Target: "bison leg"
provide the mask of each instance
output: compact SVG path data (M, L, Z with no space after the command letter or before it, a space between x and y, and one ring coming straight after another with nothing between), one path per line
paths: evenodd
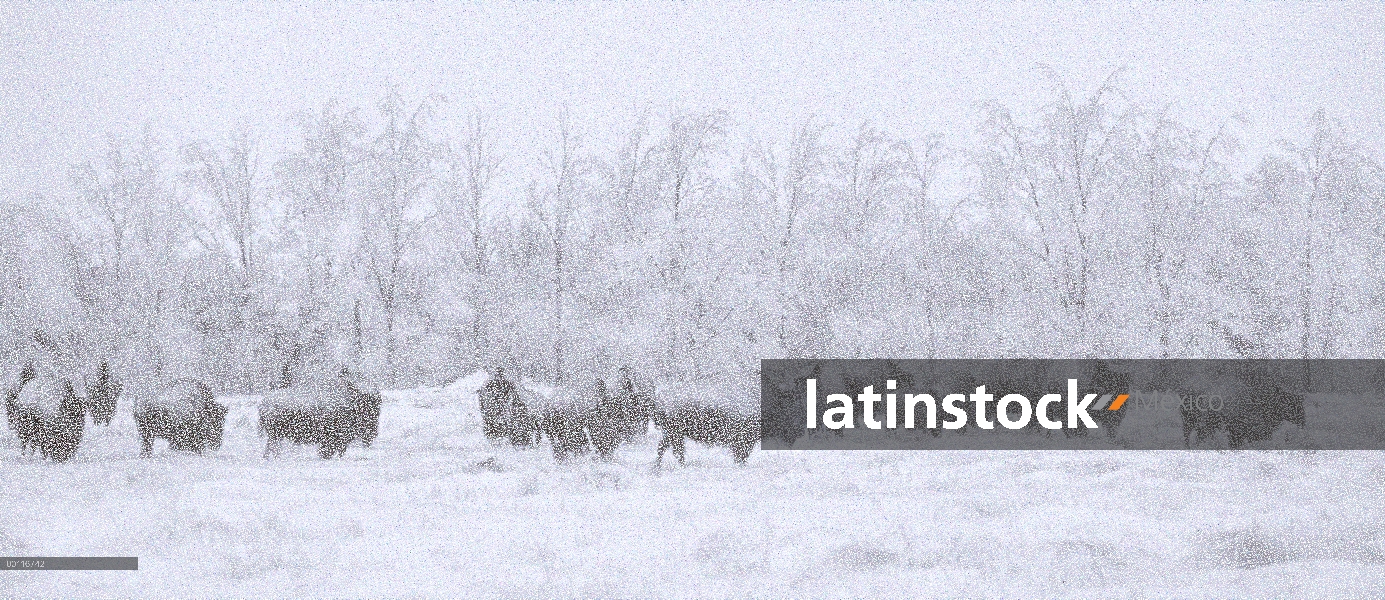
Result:
M735 464L743 465L745 464L752 449L741 446L737 447L733 448L733 456Z
M672 436L668 433L664 433L657 448L655 467L657 469L661 464L663 454L672 444Z
M271 434L267 440L264 458L268 459L272 457L276 457L280 455L280 450L279 439Z
M680 466L685 465L686 447L682 436L678 436L673 443L672 447L674 454L677 458Z
M344 456L345 449L350 441L337 438L320 441L319 454L322 459L330 459L333 455Z
M141 432L141 447L140 458L147 458L152 456L152 436L146 432Z

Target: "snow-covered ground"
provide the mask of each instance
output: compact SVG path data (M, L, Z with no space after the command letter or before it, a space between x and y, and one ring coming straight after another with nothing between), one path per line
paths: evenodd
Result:
M727 596L1274 597L1385 597L1385 455L1372 452L757 452L739 469L726 450L689 445L688 466L651 470L657 434L621 451L614 463L555 464L548 447L519 451L481 438L476 403L479 375L447 387L386 393L379 438L369 450L353 444L343 460L322 461L306 446L265 461L252 397L222 398L232 406L222 450L203 456L170 453L160 441L153 459L142 459L127 400L110 428L89 428L77 456L67 465L20 457L13 433L0 432L0 556L139 556L138 572L0 571L0 597L407 596L604 597Z

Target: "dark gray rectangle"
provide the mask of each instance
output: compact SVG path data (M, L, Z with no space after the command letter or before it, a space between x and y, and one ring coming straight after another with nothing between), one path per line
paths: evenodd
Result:
M138 557L0 557L0 570L138 570Z
M1385 360L1187 360L1125 359L891 360L761 360L761 445L764 450L859 449L1206 449L1385 450Z

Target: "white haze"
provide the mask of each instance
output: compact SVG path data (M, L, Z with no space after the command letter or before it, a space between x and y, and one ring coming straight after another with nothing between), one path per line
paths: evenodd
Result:
M287 116L334 98L369 107L391 85L410 99L440 93L452 101L446 112L463 114L478 106L494 115L513 154L530 155L563 104L571 107L576 122L592 135L614 135L632 125L640 109L721 108L761 137L779 139L811 113L848 126L866 118L895 134L916 139L937 132L963 144L978 122L977 103L991 99L1022 112L1045 96L1049 86L1036 64L1052 64L1082 96L1118 68L1125 67L1124 87L1141 105L1168 106L1177 119L1207 132L1242 115L1248 122L1236 125L1251 158L1281 137L1300 137L1306 117L1319 107L1350 124L1378 151L1385 147L1385 9L1378 2L1313 4L1217 3L1096 3L1065 5L619 3L615 4L201 4L6 4L0 11L0 183L6 196L65 193L67 167L110 132L135 133L147 122L172 143L252 129L270 140L288 136ZM527 176L510 171L508 187L517 194Z

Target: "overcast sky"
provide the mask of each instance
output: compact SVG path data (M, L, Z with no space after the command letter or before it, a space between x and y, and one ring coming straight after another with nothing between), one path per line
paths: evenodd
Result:
M67 164L99 147L105 132L135 132L147 121L172 143L250 128L270 140L285 134L290 112L319 106L331 96L367 107L392 84L410 98L438 92L449 98L448 115L479 105L497 116L519 154L534 150L532 133L552 122L558 106L568 104L580 124L600 137L629 126L641 105L661 112L677 106L723 108L761 136L784 136L792 125L813 112L839 124L868 119L911 138L938 131L957 143L975 129L979 102L995 99L1021 110L1033 108L1048 90L1036 63L1050 63L1086 93L1116 67L1127 67L1123 85L1138 102L1171 106L1175 116L1209 130L1241 113L1251 120L1238 128L1254 154L1280 136L1302 137L1305 119L1319 106L1345 121L1378 152L1385 137L1385 3L1253 4L1171 2L1143 6L1092 4L1037 5L903 4L450 4L326 5L99 4L0 6L0 181L6 196L65 193Z

